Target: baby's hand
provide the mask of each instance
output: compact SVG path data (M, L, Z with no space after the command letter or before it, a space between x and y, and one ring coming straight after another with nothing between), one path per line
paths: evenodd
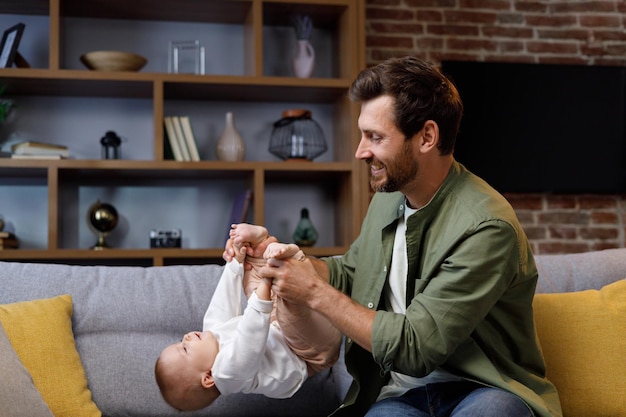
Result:
M287 244L276 242L274 242L269 244L264 253L264 258L267 259L273 258L278 259L284 259L292 257L300 261L304 261L305 257L304 253L300 250L298 246L294 244Z

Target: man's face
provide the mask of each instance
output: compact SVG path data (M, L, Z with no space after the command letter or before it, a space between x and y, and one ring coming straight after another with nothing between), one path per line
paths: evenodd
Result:
M362 104L358 123L361 131L361 140L354 157L365 161L370 169L370 184L372 189L377 192L387 192L402 191L409 183L415 179L419 171L419 166L413 150L414 145L413 140L406 140L403 134L397 127L393 117L393 99L389 96L381 96Z

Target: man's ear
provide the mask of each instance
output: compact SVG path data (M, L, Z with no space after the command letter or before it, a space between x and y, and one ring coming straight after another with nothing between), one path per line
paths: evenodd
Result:
M203 388L211 388L215 385L214 380L212 376L212 372L209 370L203 374L201 382Z
M422 153L426 153L432 150L436 150L439 139L439 130L438 126L436 122L432 120L427 120L424 125L422 132L420 146L420 150Z

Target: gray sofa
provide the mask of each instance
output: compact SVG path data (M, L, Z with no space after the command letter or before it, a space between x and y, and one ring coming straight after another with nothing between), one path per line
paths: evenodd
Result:
M154 361L163 347L177 340L187 331L201 328L202 317L221 272L221 267L217 265L149 267L91 267L26 263L0 262L0 304L4 304L70 294L73 302L72 327L78 353L82 362L94 402L105 416L171 416L180 415L161 399L153 377ZM308 381L300 392L290 399L275 400L253 395L234 395L221 397L213 406L199 412L183 414L191 416L324 416L338 406L350 380L340 362L332 370L319 374ZM549 255L536 257L540 273L538 292L573 292L598 288L626 277L626 248L573 255ZM0 375L4 385L7 375Z

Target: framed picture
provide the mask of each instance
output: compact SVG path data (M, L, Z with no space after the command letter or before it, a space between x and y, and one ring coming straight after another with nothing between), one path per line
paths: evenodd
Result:
M25 27L24 23L18 23L5 31L3 35L2 40L0 43L0 68L9 68L14 64L17 53L17 49L23 32Z

